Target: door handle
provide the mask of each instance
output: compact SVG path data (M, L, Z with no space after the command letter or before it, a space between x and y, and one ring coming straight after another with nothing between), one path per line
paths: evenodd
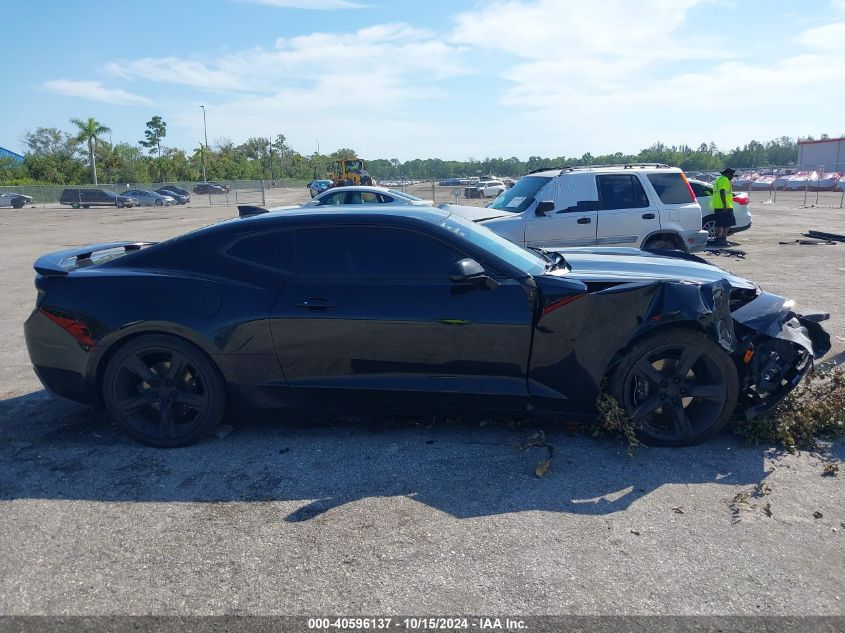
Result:
M646 213L642 215L643 220L644 219L653 219L656 217L654 213Z
M308 309L316 311L336 307L336 303L323 298L308 298L310 299L299 300L295 300L292 305L296 307Z
M578 224L588 224L592 222L591 218L587 217L585 218L579 218L577 221Z

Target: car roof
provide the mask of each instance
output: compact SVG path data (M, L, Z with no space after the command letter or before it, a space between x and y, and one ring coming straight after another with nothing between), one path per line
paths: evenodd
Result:
M329 191L335 191L339 190L348 191L364 191L382 193L389 191L387 187L376 186L362 185L351 185L347 186L336 187L328 190ZM325 193L319 195L323 195L327 192L323 192Z
M527 176L536 176L553 178L563 174L580 172L603 173L635 172L642 173L681 173L682 169L662 164L650 164L629 164L607 165L581 166L565 167L561 168L557 167L552 167L545 169L540 169L530 172Z

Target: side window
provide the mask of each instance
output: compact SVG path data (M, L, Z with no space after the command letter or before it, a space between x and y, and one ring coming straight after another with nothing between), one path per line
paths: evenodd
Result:
M645 193L638 179L630 174L614 174L596 176L600 202L599 210L609 210L648 207L648 201Z
M386 203L388 204L393 202L394 198L388 195L379 193L380 194L376 194L379 203Z
M290 232L259 233L258 235L242 238L233 243L226 251L227 256L253 264L277 270L289 272L293 270L293 240Z
M328 277L407 278L427 278L447 280L453 263L463 258L462 254L450 246L426 235L401 229L354 226L303 229L296 232L296 256L297 272L302 275Z
M379 202L377 193L366 191L360 193L361 202L365 204L373 204Z
M320 199L319 206L334 205L343 204L345 192L338 191L327 195Z

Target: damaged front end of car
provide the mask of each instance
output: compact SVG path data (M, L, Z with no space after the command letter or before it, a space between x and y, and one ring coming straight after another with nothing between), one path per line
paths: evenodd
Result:
M830 350L830 336L819 324L830 316L826 314L798 314L793 309L795 303L782 297L761 291L757 296L732 310L734 328L737 338L737 347L733 354L739 371L740 379L740 396L736 412L750 419L771 409L791 391L795 388L813 364L814 359L820 358Z

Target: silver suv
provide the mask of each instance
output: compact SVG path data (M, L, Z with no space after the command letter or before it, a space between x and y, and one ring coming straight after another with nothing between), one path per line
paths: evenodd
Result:
M452 208L455 212L480 222L492 230L513 241L527 246L558 247L622 245L648 249L677 249L690 252L704 249L708 235L701 227L701 209L685 176L680 169L661 164L648 163L564 168L547 168L530 173L500 195L484 209Z

